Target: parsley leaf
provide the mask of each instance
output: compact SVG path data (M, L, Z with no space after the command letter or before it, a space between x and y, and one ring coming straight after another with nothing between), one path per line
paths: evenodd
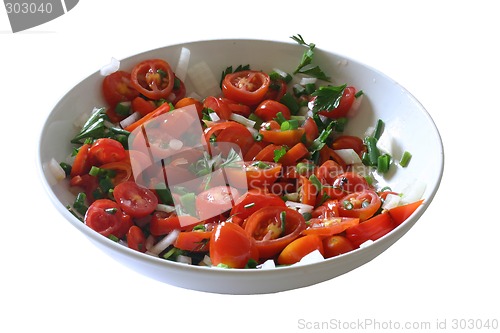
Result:
M320 87L314 92L310 95L316 97L312 111L315 113L325 110L326 111L330 111L338 107L339 103L344 91L347 86L345 83L344 85L336 86L329 85Z
M309 47L303 54L300 62L298 66L293 73L294 74L300 73L308 75L322 80L329 81L330 79L320 68L318 65L312 65L312 61L314 56L314 50L316 46L314 43L306 43L302 36L299 33L295 36L289 37L301 45Z

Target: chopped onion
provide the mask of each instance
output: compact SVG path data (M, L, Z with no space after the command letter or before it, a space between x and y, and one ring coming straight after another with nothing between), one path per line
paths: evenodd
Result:
M175 210L176 210L174 206L172 206L164 204L158 204L156 208L157 211L160 211L168 213L175 212Z
M297 210L298 212L302 214L306 213L310 213L313 211L314 207L310 205L305 204L292 201L286 201L285 203L287 207Z
M367 247L372 244L374 243L374 241L370 239L366 241L361 244L360 244L359 248L363 248Z
M188 69L190 58L190 51L188 48L182 47L181 50L177 65L175 71L176 76L182 81L185 81Z
M317 82L317 78L309 77L305 77L301 78L301 79L299 83L300 85L315 84Z
M323 261L324 259L323 255L318 251L320 250L315 250L311 252L303 257L298 263L297 263L293 265L301 265L315 263Z
M112 57L110 63L104 66L100 69L100 73L102 76L106 76L111 74L119 70L120 65L120 61Z
M353 149L349 148L345 149L341 149L335 150L333 151L338 154L347 165L356 164L362 163L362 162L358 154Z
M382 209L388 210L392 208L396 207L400 204L401 200L401 198L399 195L395 194L389 193L386 197L383 204L382 205Z
M212 263L210 257L207 255L205 255L203 259L200 263L200 264L203 263L205 265L210 267L211 265L212 267Z
M211 121L216 122L220 121L220 117L216 114L218 113L213 112L209 112L208 114L211 120Z
M192 258L188 256L184 255L178 255L176 259L177 262L187 264L192 264Z
M262 269L272 269L276 267L274 260L270 259L268 260L267 260L263 263L262 264L257 266L257 268Z
M415 202L421 199L422 199L424 193L426 188L426 183L423 182L419 180L416 180L410 184L404 189L401 191L402 195L401 200L401 204L406 204Z
M221 90L219 84L219 82L214 75L212 71L206 62L202 61L190 67L187 72L188 76L194 84L196 93L201 96L217 96L221 94Z
M120 126L123 128L125 128L132 124L141 118L141 114L139 112L135 112L131 114L131 115L124 119L120 122Z
M230 119L243 125L247 127L251 127L253 128L256 122L245 117L239 114L232 113L230 117Z
M346 115L347 118L353 118L357 113L361 104L364 95L361 95L356 98L355 99L351 107Z
M153 254L157 255L166 249L166 248L174 243L180 233L180 229L175 229L167 235L152 247L149 251Z
M47 179L50 185L54 185L58 182L66 177L65 171L64 170L57 161L53 158L51 160L43 165L44 170L48 171L47 175Z

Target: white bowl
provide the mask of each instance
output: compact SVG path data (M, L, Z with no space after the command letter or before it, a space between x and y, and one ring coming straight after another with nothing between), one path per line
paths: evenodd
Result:
M209 292L235 294L253 294L278 292L307 286L328 280L354 269L370 261L392 245L414 225L432 201L441 181L444 161L443 148L439 133L433 121L422 105L407 91L396 82L378 71L351 59L316 48L314 62L333 78L332 84L348 83L364 91L364 99L356 118L349 123L346 133L363 136L367 128L374 125L379 118L385 121L385 133L392 135L392 149L395 156L407 149L413 156L408 168L395 167L385 178L386 183L396 190L402 190L405 185L417 180L426 185L423 195L424 202L411 217L393 231L369 245L345 254L316 263L263 270L246 270L200 267L168 261L132 250L96 233L73 216L65 207L75 200L65 181L51 185L48 171L43 167L53 158L63 162L71 150L70 140L76 132L73 123L82 114L97 106L105 105L100 93L101 74L97 71L72 88L56 105L46 121L40 137L39 154L39 167L45 187L55 206L66 219L105 253L145 275L179 287ZM288 43L256 40L216 40L195 42L156 49L121 60L121 69L129 69L141 60L152 58L163 58L175 66L183 46L191 51L191 64L204 60L217 76L229 65L251 64L252 69L260 69L268 72L277 67L290 73L296 68L305 49L292 41ZM188 78L185 83L189 89L191 83Z

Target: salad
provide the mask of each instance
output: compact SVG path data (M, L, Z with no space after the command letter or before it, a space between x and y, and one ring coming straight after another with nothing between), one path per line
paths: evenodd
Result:
M149 59L139 62L129 71L121 69L116 61L102 70L102 94L107 105L97 107L84 118L71 142L75 146L68 160L55 165L77 197L67 208L85 224L100 234L135 250L167 260L191 264L232 268L264 268L295 264L311 257L321 260L350 252L380 238L405 221L422 203L424 199L402 200L403 195L379 184L377 177L396 167L405 168L412 158L408 151L397 161L377 145L384 130L384 122L381 118L361 137L343 134L347 123L355 120L364 92L350 84L333 85L329 76L314 61L315 44L305 42L300 34L291 38L305 48L292 73L277 67L268 73L248 65L228 66L218 80L206 63L189 65L189 50L184 49L175 70L166 59ZM194 90L185 84L187 77L193 82Z

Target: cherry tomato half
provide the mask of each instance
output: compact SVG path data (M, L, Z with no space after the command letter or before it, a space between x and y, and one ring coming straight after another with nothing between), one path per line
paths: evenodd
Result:
M246 219L255 212L262 208L266 206L274 206L279 207L286 208L285 202L281 198L274 194L268 192L264 190L256 189L251 189L240 197L236 202L230 213L231 217L236 217L242 220Z
M227 186L216 186L201 193L196 196L196 210L200 219L201 220L205 220L221 214L225 212L230 210L234 206L234 202L238 199L240 195L238 190L234 188Z
M139 218L144 217L152 213L156 208L158 204L158 200L154 192L146 188L140 186L133 181L128 181L118 184L114 189L113 194L116 201L122 210L133 217Z
M253 161L251 162L245 162L245 168L248 185L248 189L257 188L267 188L273 184L278 178L280 174L282 168L281 164L271 162Z
M392 220L388 213L382 213L362 222L357 225L346 229L345 233L347 238L351 241L352 245L356 248L366 241L371 240L375 241L383 236L388 233L396 227L396 224Z
M313 218L308 221L308 226L302 233L305 235L310 234L314 234L320 236L330 236L341 233L348 228L359 224L359 218L337 217L331 217L329 218Z
M175 76L170 66L166 61L159 59L149 59L139 63L131 70L131 81L132 85L138 92L147 97L154 100L162 99L162 98L166 99L173 90Z
M340 235L334 235L323 239L324 257L329 258L343 254L351 251L355 249L355 248L347 237Z
M270 82L270 78L266 73L258 71L247 70L245 71L240 71L226 75L222 83L222 89L224 96L237 102L250 106L259 104L264 98L269 88Z
M128 247L137 251L142 252L146 252L146 248L145 244L146 242L146 238L143 231L137 226L133 225L129 229L127 233L127 243Z
M231 268L244 268L250 259L258 260L259 255L253 239L249 237L243 228L236 224L229 222L222 222L212 232L210 240L209 252L212 264L216 266L220 264L226 265Z
M280 111L285 119L290 119L291 115L289 108L285 105L277 101L270 99L268 99L261 102L256 108L254 112L259 118L265 121L269 121L274 119Z
M90 205L85 215L84 220L85 224L92 229L104 236L108 237L111 235L121 238L126 234L128 230L133 224L130 216L123 212L117 203L108 199L98 199Z
M320 111L319 114L329 118L338 118L345 117L351 108L355 100L356 88L349 86L344 89L343 94L341 98L338 106L332 110L326 111Z
M104 78L102 84L102 90L103 96L108 105L109 105L110 109L114 109L117 104L121 102L128 101L132 100L140 94L135 88L131 82L131 77L130 73L123 71L117 71L109 75Z
M306 225L304 217L294 209L272 206L266 206L253 213L248 218L245 225L245 230L248 235L256 240L256 245L258 249L260 257L264 259L270 258L276 255L291 242L299 236L301 232L305 229Z
M99 138L92 144L89 150L89 156L92 160L92 161L98 165L109 163L116 162L124 160L128 156L126 151L122 144L114 139L108 138Z
M377 212L381 205L381 201L380 198L376 192L372 190L363 190L365 191L352 193L346 196L340 200L339 211L339 215L346 217L352 217L359 218L360 221L364 221L373 216Z

